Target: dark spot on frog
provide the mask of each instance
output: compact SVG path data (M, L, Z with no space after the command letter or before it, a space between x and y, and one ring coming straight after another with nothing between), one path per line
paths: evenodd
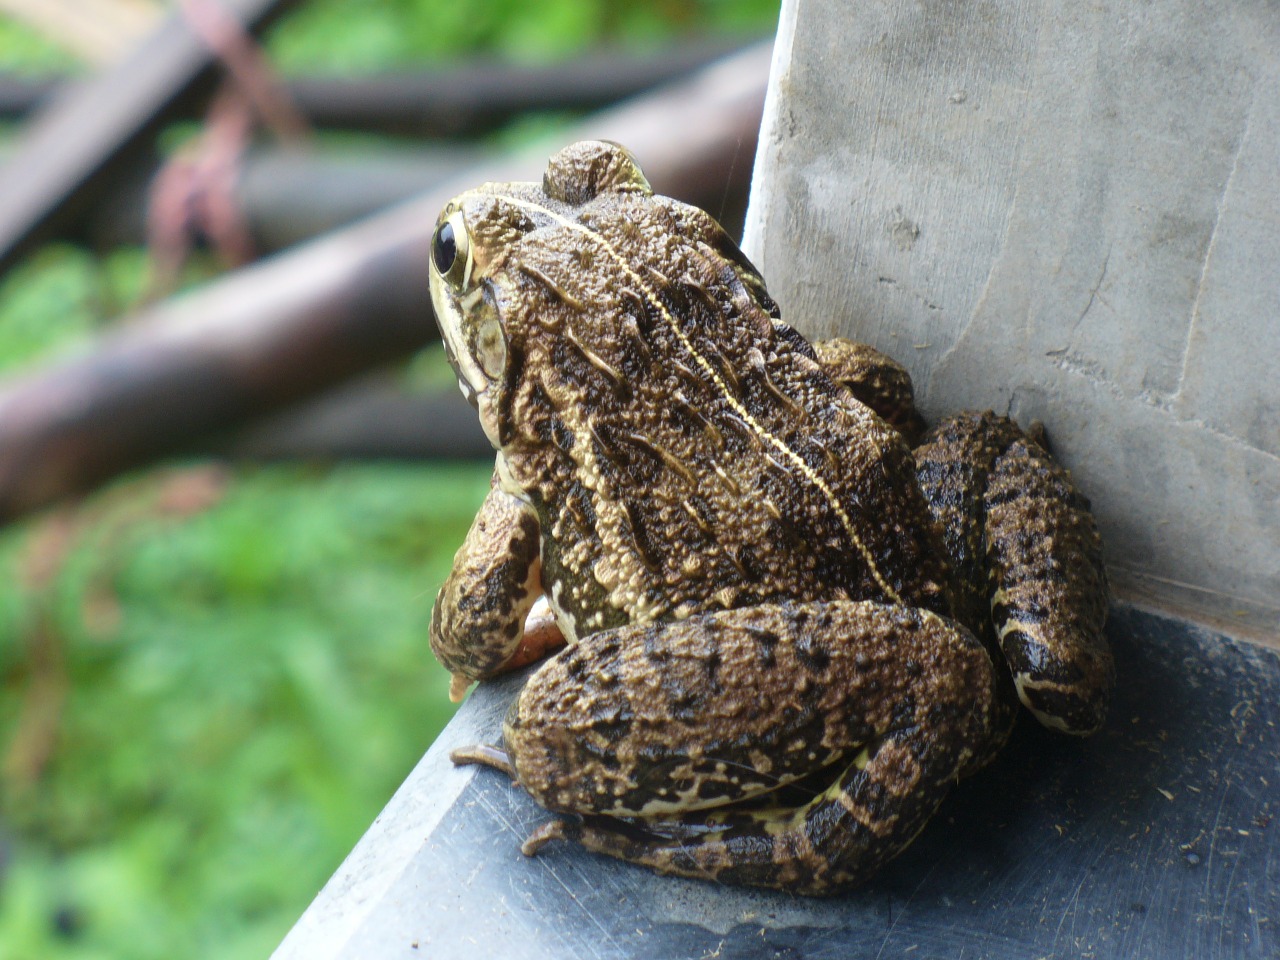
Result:
M1099 705L1097 697L1083 697L1074 689L1053 690L1047 689L1030 689L1023 691L1028 703L1034 710L1053 716L1060 717L1069 724L1079 729L1090 729L1098 725Z
M632 724L631 719L620 714L614 714L607 717L593 719L591 730L607 742L612 744L623 740L631 734ZM617 754L612 751L593 751L592 756L606 768L617 769L620 764Z
M762 630L752 630L751 634L756 643L759 661L762 669L768 670L776 664L776 649L779 643L779 639L777 635L771 632Z
M645 567L651 571L660 569L662 558L651 538L644 519L644 514L639 504L632 502L625 502L624 507L627 518L632 531L633 540L637 553Z
M587 675L589 670L589 666L585 660L580 656L576 655L577 651L566 652L564 659L564 668L569 677L575 682L580 683Z
M691 538L711 540L714 532L715 518L715 511L708 501L695 494L686 497L686 503L696 514L700 521L690 532Z
M1037 642L1021 631L1014 629L1005 635L1001 642L1011 671L1016 675L1026 675L1049 682L1071 684L1081 678L1083 673L1078 664L1059 661L1042 643Z
M644 648L646 656L649 662L656 665L666 665L671 659L671 652L668 648L657 643L654 633L649 632L644 637Z
M831 662L831 654L817 641L809 634L804 634L797 639L794 646L797 658L803 666L811 672L817 674L825 673Z
M1041 625L1048 619L1048 610L1032 597L1022 598L1018 606L1016 619L1019 623L1027 625ZM1011 609L1006 604L995 604L992 608L992 620L997 624L1004 624L1010 617L1012 613Z
M702 709L704 698L696 691L681 689L670 696L669 700L671 716L678 721L692 725L697 725L702 719Z
M579 481L574 480L567 484L564 498L566 511L572 514L582 529L587 530L595 529L597 522L597 516L590 491Z
M748 546L742 545L733 554L734 562L748 582L760 582L762 578L762 567L758 562L754 553ZM749 605L749 600L743 599L739 602L743 605Z
M722 663L722 659L718 651L713 651L703 660L703 666L707 681L714 690L719 688L719 673Z
M707 778L698 783L695 791L697 798L704 801L722 797L728 792L728 785L717 779L713 779Z
M575 445L575 436L564 424L559 416L549 418L549 434L548 441L565 453L570 453Z

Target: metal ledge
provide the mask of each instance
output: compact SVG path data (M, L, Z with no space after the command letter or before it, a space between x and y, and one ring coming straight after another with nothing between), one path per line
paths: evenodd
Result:
M469 700L275 954L276 958L440 958L814 957L1013 958L1273 958L1280 954L1280 844L1277 840L1280 768L1280 656L1270 650L1121 604L1108 627L1121 682L1108 726L1093 739L1076 741L1023 722L994 766L959 786L915 844L867 887L835 898L818 900L663 877L565 845L554 845L532 860L520 856L519 843L547 814L494 771L451 767L446 755L454 746L497 738L500 720L522 678L484 686Z

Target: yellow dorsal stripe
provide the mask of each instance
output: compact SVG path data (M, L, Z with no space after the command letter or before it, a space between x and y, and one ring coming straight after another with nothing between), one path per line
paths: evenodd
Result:
M662 317L685 349L716 386L732 409L762 438L787 458L825 497L880 588L893 602L902 604L901 598L880 572L873 556L856 532L851 518L825 480L781 440L763 427L729 389L711 362L697 351L681 326L666 308L651 287L604 237L589 227L540 205L511 196L501 195L502 200L549 218L557 223L593 238L623 271L643 294L645 298Z

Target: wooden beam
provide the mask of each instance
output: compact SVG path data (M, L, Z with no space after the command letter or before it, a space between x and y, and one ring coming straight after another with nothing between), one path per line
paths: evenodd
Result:
M160 5L149 0L0 0L0 10L26 23L69 51L94 64L105 65L116 61L125 54L155 26L162 14Z
M485 155L478 147L453 143L413 150L326 151L265 148L252 150L243 160L231 201L242 215L258 255L276 252L408 200L478 163ZM72 240L85 240L98 249L147 243L146 224L150 181L155 169L139 169L136 176L121 184L69 235ZM717 212L723 225L735 235L739 232L747 197L745 182L724 194L725 206Z
M455 387L431 392L410 391L399 384L396 377L385 373L364 377L226 435L203 440L193 450L231 459L253 461L369 459L377 460L492 459L493 452L473 410Z
M297 77L286 85L302 113L316 126L415 136L438 137L474 136L494 129L513 118L529 112L600 109L685 75L744 46L741 40L705 39L674 44L656 53L638 54L614 50L594 51L562 64L526 65L481 62L431 70L402 71L365 77Z
M151 138L183 105L205 96L215 75L215 57L180 15L172 15L125 59L102 74L74 83L40 111L0 171L0 272L87 207L127 167L134 152L150 145ZM260 29L284 8L287 0L221 0L249 28Z
M313 126L415 136L445 137L476 136L529 111L596 110L687 74L748 44L740 40L702 40L679 42L654 53L638 54L604 49L567 62L542 65L524 65L482 62L432 69L406 70L368 76L304 75L284 80L284 88ZM71 81L59 77L30 78L0 73L0 119L17 119L35 107L40 100Z

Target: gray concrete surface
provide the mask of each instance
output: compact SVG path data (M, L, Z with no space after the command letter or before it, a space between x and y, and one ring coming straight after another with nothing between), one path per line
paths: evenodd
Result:
M1274 0L1061 3L1056 0L992 0L982 3L785 0L743 249L763 271L788 320L811 336L848 335L880 347L909 365L926 415L985 407L1046 423L1052 444L1094 502L1118 590L1276 641L1280 628L1280 11Z

